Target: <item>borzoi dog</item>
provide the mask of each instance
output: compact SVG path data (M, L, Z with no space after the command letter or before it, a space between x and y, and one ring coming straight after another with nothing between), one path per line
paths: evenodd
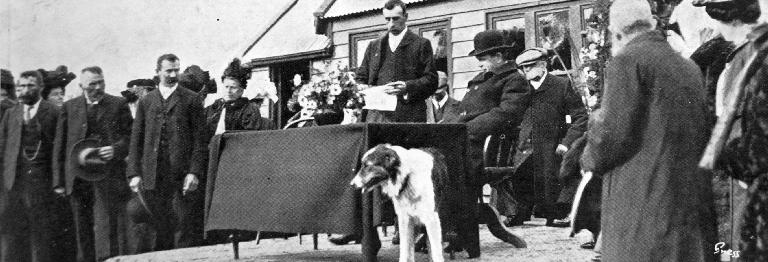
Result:
M402 147L383 144L375 147L366 152L362 158L361 167L351 184L367 192L380 185L383 192L391 198L398 218L400 239L401 239L399 262L414 261L415 234L421 223L426 227L431 258L432 262L442 262L442 233L440 220L438 215L437 204L447 172L444 156L434 149L406 149Z

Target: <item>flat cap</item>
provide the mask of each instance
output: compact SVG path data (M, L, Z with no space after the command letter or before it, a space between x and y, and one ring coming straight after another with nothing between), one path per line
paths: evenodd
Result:
M539 48L531 48L522 52L515 60L516 64L520 66L526 65L534 63L538 61L545 61L547 58L547 53L545 49Z

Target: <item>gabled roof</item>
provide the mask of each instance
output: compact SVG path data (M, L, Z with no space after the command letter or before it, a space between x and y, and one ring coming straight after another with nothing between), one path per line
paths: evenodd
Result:
M274 63L331 56L331 41L327 36L315 34L314 21L315 17L313 13L325 0L294 0L286 10L245 52L242 60L252 67L266 65Z

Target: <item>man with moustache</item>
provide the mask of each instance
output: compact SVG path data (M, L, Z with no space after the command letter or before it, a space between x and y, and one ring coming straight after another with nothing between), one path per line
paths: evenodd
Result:
M82 69L79 86L82 90L82 95L67 101L63 105L58 121L58 129L54 146L53 179L54 189L57 193L68 195L71 203L77 238L77 261L101 261L119 254L124 235L124 209L129 192L124 176L125 168L124 159L127 155L132 119L125 99L104 93L105 85L102 69L97 66ZM83 139L97 139L100 146L97 150L98 158L106 163L104 169L99 171L105 173L103 179L96 181L89 181L77 176L82 172L77 166L76 155L72 155L74 146Z
M52 189L51 160L57 121L59 114L57 107L42 99L40 93L43 86L43 76L37 71L26 71L20 74L16 89L19 103L6 111L0 123L0 150L3 154L0 194L0 261L4 262L31 261L39 262L46 261L54 261L52 241L52 203L54 199L54 194Z
M714 261L712 249L715 245L716 232L711 173L698 170L697 163L706 143L706 110L702 76L698 67L691 61L679 55L669 44L662 33L654 29L656 24L648 2L644 0L623 0L613 2L609 12L613 59L606 67L605 89L601 107L592 114L594 122L587 132L587 144L581 159L583 170L603 178L601 217L602 257L604 261Z
M425 100L434 93L437 88L437 78L432 49L430 41L408 30L406 24L408 17L405 4L399 0L389 0L384 5L382 12L387 25L388 33L382 37L371 42L366 50L362 63L356 72L356 81L366 85L377 86L386 85L388 94L397 96L397 103L395 111L368 110L365 117L365 122L427 122L427 109Z
M530 141L533 151L532 155L520 166L518 174L511 180L496 187L498 199L497 208L501 214L507 216L506 226L521 225L530 218L535 205L536 214L547 219L546 226L567 227L571 224L567 217L572 201L568 195L559 198L562 188L558 175L562 155L568 150L572 143L586 131L587 118L586 109L579 96L572 88L569 80L550 74L547 69L548 63L547 49L533 48L525 51L516 58L516 64L520 66L533 90L530 107L526 110L518 141Z
M200 220L204 195L198 187L205 168L204 157L205 148L204 141L204 111L197 94L178 85L180 65L179 58L173 54L166 54L158 57L156 70L159 80L158 88L150 92L139 102L132 128L127 174L131 190L142 195L153 215L152 225L157 232L155 250L164 250L198 245L202 239L202 230Z

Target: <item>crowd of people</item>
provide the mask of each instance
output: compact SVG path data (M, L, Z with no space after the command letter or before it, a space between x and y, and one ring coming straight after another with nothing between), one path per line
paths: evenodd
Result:
M493 188L491 202L508 228L521 225L537 216L546 219L546 226L586 228L595 236L584 248L596 248L604 261L714 261L712 250L717 239L711 170L723 171L749 188L737 225L741 258L750 261L768 261L765 200L768 184L768 48L766 44L768 29L760 15L768 15L768 0L694 0L693 5L703 9L725 29L686 58L669 44L668 35L658 27L647 0L615 0L610 9L611 53L599 104L589 107L569 79L552 73L551 50L519 46L508 31L488 30L475 35L473 55L482 71L465 85L467 92L459 102L450 96L446 72L437 70L430 41L408 30L406 5L400 0L388 0L381 11L389 32L370 43L355 79L359 86L385 86L385 92L398 98L395 111L366 110L361 117L364 122L464 123L467 127L470 185L478 197L486 183ZM104 93L109 74L97 66L85 67L77 76L62 65L53 71L35 70L21 72L14 83L12 72L2 69L0 146L3 156L0 166L0 261L100 261L122 255L224 242L222 235L212 234L203 239L203 206L209 142L214 135L235 130L275 130L275 122L261 116L258 105L243 96L251 71L234 58L221 77L225 96L204 108L204 97L218 88L208 73L193 65L182 73L180 58L166 53L156 59L156 78L131 80L119 97ZM500 134L516 136L516 153L531 152L524 158L516 158L514 175L490 178L483 173L485 138ZM78 77L82 94L64 102L64 87ZM576 190L582 177L593 177L589 193L576 199ZM480 256L480 251L468 246L448 246L445 250L466 251L471 258ZM361 240L359 233L330 239L337 245ZM444 231L458 230L449 226Z

